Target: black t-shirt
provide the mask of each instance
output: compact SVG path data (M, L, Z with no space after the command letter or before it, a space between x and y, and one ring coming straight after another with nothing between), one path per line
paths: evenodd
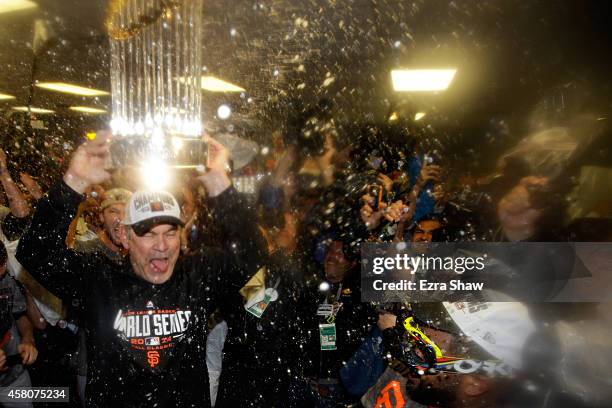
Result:
M19 218L10 213L2 220L2 231L9 241L13 241L19 239L23 233L27 228L32 220L32 216L28 216L21 218Z
M210 201L216 216L221 222L228 247L226 251L203 249L190 256L179 258L171 278L161 285L154 285L135 276L128 259L118 264L99 254L80 254L65 247L64 240L68 227L82 197L63 183L50 190L49 195L40 201L30 228L22 238L17 253L17 258L38 281L66 301L76 301L85 305L85 328L87 335L88 374L87 405L93 407L200 407L209 405L208 375L205 360L208 315L218 306L241 307L239 289L258 266L258 254L254 238L256 227L239 194L232 188ZM246 222L235 223L235 218Z

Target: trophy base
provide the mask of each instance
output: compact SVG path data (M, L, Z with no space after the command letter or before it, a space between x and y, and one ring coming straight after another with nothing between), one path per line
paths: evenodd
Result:
M140 136L131 136L118 139L114 139L111 143L110 150L112 168L140 167L152 160L161 161L169 167L181 169L197 168L202 168L205 163L207 150L206 143L199 138L198 139L175 136L165 141L165 143L159 146L153 144L151 138Z

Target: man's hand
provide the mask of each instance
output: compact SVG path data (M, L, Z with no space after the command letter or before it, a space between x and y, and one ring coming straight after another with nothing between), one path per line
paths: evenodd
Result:
M276 166L274 170L274 174L272 180L272 184L277 187L286 184L286 181L290 174L292 167L294 167L298 159L298 155L294 146L289 146L278 161Z
M377 181L381 183L381 184L387 192L391 191L393 187L393 180L384 174L380 173L379 173L377 177Z
M372 230L378 227L383 216L387 221L394 222L398 222L406 212L405 210L407 206L403 204L402 200L396 201L390 205L383 203L379 203L379 208L375 212L371 205L373 198L368 194L366 194L361 198L364 203L360 210L360 214L361 218L368 230Z
M39 200L43 195L43 191L39 184L28 174L24 172L20 172L20 179L31 195L35 200Z
M394 328L396 325L397 321L397 317L395 314L384 312L386 313L379 313L377 324L378 328L382 331L386 329Z
M228 175L229 167L229 151L220 143L206 134L203 139L208 145L208 150L207 165L208 171L199 178L203 183L210 197L214 197L219 195L232 185L231 181Z
M442 184L438 183L434 186L433 193L432 191L431 195L437 204L441 203L445 197L446 196L446 192L445 192L443 187Z
M91 141L87 141L78 147L72 158L68 169L64 176L64 182L72 189L80 194L84 194L87 188L94 184L100 184L110 179L110 174L105 168L109 155L110 131L99 131L96 138Z
M530 202L529 189L534 187L545 186L548 181L545 177L528 176L521 179L518 184L507 194L500 200L497 210L502 229L507 238L512 241L519 241L528 239L536 233L537 223L542 214L542 210L534 208Z
M2 371L6 370L5 363L6 365L6 355L2 349L0 349L0 371Z
M24 342L18 345L18 351L22 357L22 363L25 365L29 365L33 364L36 360L38 355L38 351L32 342Z
M368 230L372 230L378 227L380 223L382 216L382 211L374 211L370 204L374 198L367 194L362 197L362 200L364 203L360 210L360 215L363 222L366 226ZM386 208L386 203L379 203L382 209Z
M436 182L440 180L440 176L441 170L440 166L424 163L421 169L417 182L418 186L422 186L428 181L432 181Z
M0 177L5 178L5 177L9 177L10 179L10 175L8 171L7 162L7 158L6 154L3 149L0 148Z
M399 200L394 202L389 206L383 210L383 215L388 221L393 222L399 222L402 216L405 212L404 209L408 207L403 204L403 200Z
M3 149L0 148L0 168L5 169L7 168L7 158L6 154Z

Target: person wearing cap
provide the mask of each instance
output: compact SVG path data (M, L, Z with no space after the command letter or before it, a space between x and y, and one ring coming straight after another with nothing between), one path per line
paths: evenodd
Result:
M242 305L239 290L259 266L258 238L253 215L232 185L227 173L228 153L225 147L210 138L207 167L209 171L200 177L209 196L209 204L227 246L225 250L202 248L190 256L180 256L180 233L183 223L180 216L180 208L172 195L164 191L136 191L128 200L120 234L121 244L129 251L127 257L118 264L99 254L80 254L66 247L63 239L85 191L90 185L104 183L110 176L104 166L108 158L109 146L105 132L98 132L98 137L81 145L74 154L62 182L53 187L40 202L29 229L20 242L17 257L46 287L68 301L76 300L85 304L85 329L87 333L87 354L88 372L86 398L87 407L201 407L210 405L206 357L207 318L217 306L226 307L231 316L232 307Z
M126 253L121 244L119 232L121 222L124 217L126 204L132 194L131 191L121 188L114 188L102 193L102 198L97 215L102 228L96 233L95 238L86 240L78 238L74 240L74 248L77 252L88 253L99 253L116 262L120 262ZM84 330L79 330L78 335L79 337L78 348L75 354L75 363L77 367L77 380L79 396L84 405L85 397L85 388L87 376L87 364L86 335ZM78 215L72 223L76 227L74 223L79 222Z
M122 188L114 188L105 192L100 207L98 217L102 227L96 234L96 238L88 240L81 240L77 239L75 242L75 249L80 252L88 253L93 252L101 252L112 260L119 261L123 255L125 255L120 239L120 225L125 215L125 207L127 202L132 194L130 191Z

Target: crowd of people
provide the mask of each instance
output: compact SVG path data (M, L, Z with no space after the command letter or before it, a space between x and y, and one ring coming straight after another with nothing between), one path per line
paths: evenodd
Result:
M7 200L2 210L0 261L1 322L0 386L69 386L73 406L246 407L401 407L405 406L472 407L559 406L560 399L578 406L599 405L604 400L557 389L543 367L525 367L507 360L513 374L488 366L502 358L461 332L448 305L429 303L378 304L361 301L360 246L368 242L416 243L474 241L596 240L591 231L578 221L562 223L567 207L536 202L535 196L560 194L548 176L533 169L517 177L514 172L515 154L501 157L495 177L473 178L447 166L443 149L427 149L409 128L401 122L343 127L315 114L306 119L296 134L283 138L267 156L269 173L259 184L255 198L245 196L232 186L231 152L212 136L206 136L208 151L205 173L178 173L170 191L146 191L107 169L110 131L102 126L75 150L61 180L41 187L33 176L8 166L5 153L0 150L0 178ZM468 357L479 369L436 370L432 366L438 356ZM573 312L548 313L546 322L572 319ZM487 304L466 305L477 311Z

